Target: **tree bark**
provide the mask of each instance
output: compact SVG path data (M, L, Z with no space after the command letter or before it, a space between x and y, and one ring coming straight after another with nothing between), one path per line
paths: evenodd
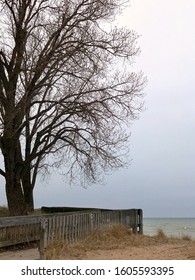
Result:
M24 196L24 193L22 185L21 176L22 167L23 163L22 160L20 143L18 138L16 137L12 137L5 135L4 134L2 141L2 150L4 157L5 172L6 190L7 199L8 203L9 213L11 216L26 215L27 213Z
M11 216L15 216L26 215L27 213L24 198L22 191L21 185L20 183L15 181L14 184L10 184L10 180L6 180L6 192L8 204L9 211L9 215Z
M25 174L24 174L22 178L22 182L24 193L24 199L26 207L26 210L28 214L34 212L34 206L33 191L33 187L31 183L31 178L30 167Z
M14 171L16 172L10 172L10 167L9 169L8 164L6 164L8 169L6 172L6 192L8 204L9 212L10 216L26 215L33 212L34 210L33 188L30 179L30 168L23 176L19 174L17 170Z

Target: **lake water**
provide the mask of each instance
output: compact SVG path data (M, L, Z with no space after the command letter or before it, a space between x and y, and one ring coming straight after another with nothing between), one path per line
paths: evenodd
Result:
M149 235L154 235L157 233L158 229L162 229L164 233L168 235L169 236L175 236L180 237L185 236L189 236L193 239L195 239L195 218L144 218L144 234Z

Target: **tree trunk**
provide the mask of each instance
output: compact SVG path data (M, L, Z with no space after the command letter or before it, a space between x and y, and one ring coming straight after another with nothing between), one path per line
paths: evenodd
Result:
M18 181L15 175L16 174L9 175L6 181L6 191L8 204L9 212L11 216L22 215L26 215L33 212L34 211L34 207L33 190L30 180L30 174L26 173L22 178L23 179ZM9 179L14 175L14 180ZM14 182L13 185L11 181L14 181Z
M25 165L23 168L22 177L22 181L24 193L24 197L26 205L27 213L31 213L34 211L34 207L33 190L34 186L31 181L31 161L30 157L31 151L31 144L30 129L29 116L30 112L29 109L26 113L26 129L25 134L26 132L26 137L25 156Z
M15 183L14 184L10 184L10 180L6 180L6 192L8 204L9 212L10 216L16 216L25 215L27 214L24 197L20 183L15 181Z
M33 213L34 211L34 203L33 194L33 190L31 188L27 188L29 189L24 193L24 197L27 213L28 214Z
M24 198L26 206L27 213L32 213L34 210L34 206L33 191L33 187L31 183L31 178L30 167L24 175L23 174L22 181L24 193Z
M6 137L4 136L2 143L2 151L4 156L5 172L5 179L6 183L5 185L8 204L9 212L9 214L14 216L21 215L26 215L27 213L24 196L24 192L22 187L21 174L23 164L21 154L20 141L15 138Z

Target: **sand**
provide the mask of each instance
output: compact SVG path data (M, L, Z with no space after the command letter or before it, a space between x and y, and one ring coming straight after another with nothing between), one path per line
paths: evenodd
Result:
M187 242L186 244L165 244L153 245L141 247L136 247L130 246L122 249L102 250L92 250L85 252L80 252L72 256L64 254L64 259L91 260L195 260L195 247L194 243ZM39 260L39 252L37 247L32 249L21 250L15 251L6 251L0 253L0 260Z
M32 249L18 250L16 251L17 250L10 251L12 250L5 251L0 253L0 260L36 260L40 258L38 248L34 248Z

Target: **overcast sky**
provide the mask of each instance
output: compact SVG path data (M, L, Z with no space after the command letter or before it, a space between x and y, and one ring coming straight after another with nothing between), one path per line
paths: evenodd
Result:
M140 115L140 119L134 123L131 129L132 133L130 143L132 162L128 169L118 171L106 177L104 185L94 185L86 189L76 186L71 188L57 176L51 177L48 182L38 182L35 192L35 206L69 206L115 208L142 208L146 217L195 217L195 84L195 0L131 0L131 6L124 11L119 23L138 32L141 36L138 42L142 51L134 66L135 70L143 70L149 81L145 91L145 104L146 110ZM3 187L4 183L2 179L0 204L6 204Z

